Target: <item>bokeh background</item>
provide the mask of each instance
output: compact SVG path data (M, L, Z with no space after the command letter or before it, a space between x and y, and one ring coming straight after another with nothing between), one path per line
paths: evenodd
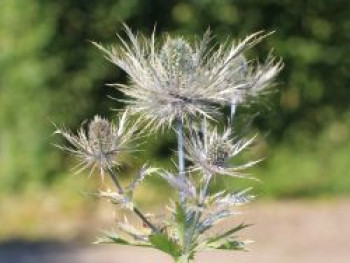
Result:
M283 58L285 66L278 79L276 90L262 106L239 110L243 123L245 117L254 115L253 126L260 134L259 145L253 149L253 155L267 157L265 161L250 171L263 182L252 184L262 203L278 202L282 204L295 201L311 206L322 202L332 207L340 200L347 202L350 192L350 133L350 86L350 2L346 0L194 0L183 1L169 0L30 0L0 0L0 239L4 242L11 240L36 241L40 240L69 241L89 241L112 216L110 207L104 207L91 193L102 183L95 178L87 179L83 176L70 176L74 161L53 146L59 139L52 135L55 128L53 123L77 129L82 121L98 114L114 119L116 113L110 110L124 107L108 97L121 97L120 92L104 84L127 81L125 74L107 61L89 41L96 41L106 44L117 43L116 33L122 33L122 22L126 23L133 29L150 35L156 23L157 37L162 37L165 32L184 35L190 38L201 36L209 26L219 42L228 38L241 38L260 29L276 32L248 53L249 58L259 57L262 61L273 47L275 55ZM175 144L174 135L165 133L151 137L144 146L145 152L126 158L122 171L126 180L135 168L147 159L151 162L162 167L170 166L169 158L174 155ZM148 207L163 201L167 196L166 184L157 178L151 178L138 195L139 201ZM234 189L244 186L246 182L224 181L218 183Z

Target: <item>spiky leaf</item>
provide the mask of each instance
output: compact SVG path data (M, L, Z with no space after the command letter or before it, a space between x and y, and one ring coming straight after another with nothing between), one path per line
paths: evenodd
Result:
M134 246L147 247L151 246L147 243L135 242L130 242L122 238L118 235L114 233L106 233L104 237L99 238L93 243L98 244L102 244L100 243L109 244L127 245Z
M252 225L248 224L245 224L243 223L225 232L224 233L217 236L211 238L206 241L209 243L213 243L226 238L235 233L241 230L250 226Z
M217 242L213 242L209 244L207 244L207 247L216 249L233 250L244 250L245 244L244 242L235 240L220 240Z
M118 236L119 235L113 234L106 234L106 236L98 239L94 243L98 244L103 243L111 243L125 245L131 245L130 243L123 239Z
M170 255L174 258L176 259L181 255L181 251L180 248L176 242L172 240L166 235L162 233L156 233L158 234L151 235L149 238L150 243L156 248Z

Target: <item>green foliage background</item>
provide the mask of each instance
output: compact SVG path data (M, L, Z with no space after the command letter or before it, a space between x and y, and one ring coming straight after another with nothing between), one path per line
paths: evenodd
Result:
M349 102L350 64L350 2L346 0L303 0L190 0L186 1L164 0L65 0L59 1L39 0L0 0L0 192L5 193L18 193L29 188L47 188L62 181L71 165L69 160L51 144L58 141L51 135L54 129L52 123L63 124L74 129L85 119L97 114L114 116L110 109L121 107L106 96L121 96L116 90L106 87L106 83L127 81L125 75L105 60L100 52L90 44L90 40L108 44L116 41L115 33L122 31L121 21L125 22L134 29L149 34L155 25L160 36L166 31L172 34L201 35L209 26L220 41L229 37L241 38L250 33L263 29L276 33L250 52L251 57L258 55L263 59L273 46L276 55L281 56L286 64L279 78L279 92L272 96L269 106L251 110L259 113L254 123L264 137L263 142L256 150L258 155L267 156L266 161L252 172L264 182L256 185L263 196L282 197L316 196L350 193L350 175L347 168L350 154L349 130L350 120ZM167 149L174 145L173 137L165 137L165 143L160 144L154 139L149 143L152 156L147 156L161 164L165 162L165 157L173 153Z

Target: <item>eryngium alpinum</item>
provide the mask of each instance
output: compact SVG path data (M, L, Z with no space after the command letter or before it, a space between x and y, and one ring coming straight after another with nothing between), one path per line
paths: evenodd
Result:
M96 169L98 169L101 176L103 177L104 171L118 165L118 156L123 152L131 150L128 145L131 141L135 139L135 132L137 128L137 124L130 125L127 123L126 116L126 112L121 116L117 126L105 119L98 116L95 116L93 120L90 121L87 127L87 131L82 127L77 131L77 135L74 135L71 131L63 129L59 129L55 132L62 135L71 145L70 147L62 146L57 146L60 148L67 151L79 159L79 163L75 167L77 173L89 168L90 170L90 175L93 174Z
M134 35L126 25L125 30L129 39L130 43L119 36L121 44L110 48L105 48L95 43L100 49L104 51L108 59L128 74L130 81L130 85L115 84L129 98L127 102L131 113L138 113L152 127L157 129L172 124L174 120L181 118L185 120L199 116L205 116L211 118L218 113L218 106L227 105L234 103L243 103L249 95L255 95L265 88L274 78L280 70L281 62L275 62L271 55L263 66L256 66L244 59L243 52L253 46L267 35L260 32L251 35L240 42L211 45L212 38L208 30L203 38L192 45L182 37L173 38L169 36L158 46L155 42L155 34L149 39L141 35Z

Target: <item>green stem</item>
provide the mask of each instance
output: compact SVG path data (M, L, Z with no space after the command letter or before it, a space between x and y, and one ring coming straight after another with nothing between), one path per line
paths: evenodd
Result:
M133 210L135 214L139 216L139 217L148 227L152 229L153 232L159 232L157 228L146 218L138 208L134 207L133 206Z
M190 261L189 257L186 255L184 255L180 257L175 260L175 263L189 263Z
M133 206L133 212L142 220L144 224L151 228L153 232L159 232L159 231L156 226L153 225L144 215L139 209ZM113 182L116 187L119 194L124 195L124 191L119 182L117 178L117 176L114 170L109 166L107 166L110 176Z
M114 184L117 189L119 194L123 195L124 193L124 191L119 182L117 178L117 176L114 170L108 165L107 168L111 178Z

